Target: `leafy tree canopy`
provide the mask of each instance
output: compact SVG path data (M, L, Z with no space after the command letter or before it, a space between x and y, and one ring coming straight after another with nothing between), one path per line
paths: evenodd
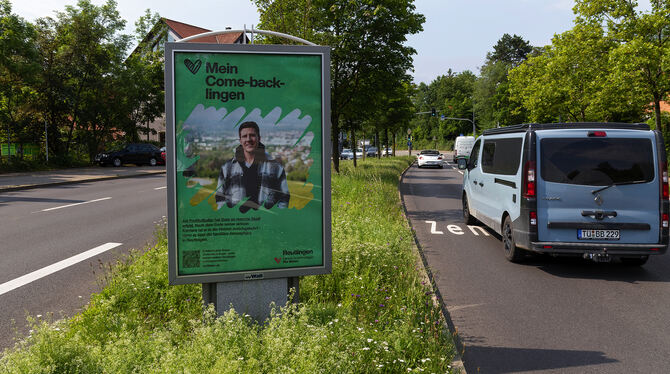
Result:
M502 62L510 65L515 66L526 60L528 54L529 54L533 51L533 47L529 43L521 37L515 34L511 36L506 32L493 48L493 52L487 53L487 62Z

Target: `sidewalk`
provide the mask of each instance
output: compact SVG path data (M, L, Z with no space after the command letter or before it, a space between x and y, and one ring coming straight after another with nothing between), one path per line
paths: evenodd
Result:
M91 167L32 172L0 174L0 193L10 191L22 190L34 188L95 181L143 176L161 174L165 174L166 171L165 166L147 167L126 166L118 167L100 167L95 166Z

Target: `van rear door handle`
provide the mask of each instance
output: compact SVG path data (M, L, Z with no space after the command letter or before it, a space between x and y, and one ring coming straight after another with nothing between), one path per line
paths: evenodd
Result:
M476 185L477 183L477 181L473 180L472 179L472 183Z
M480 187L483 187L483 183L479 182L481 183L479 183Z
M598 220L602 220L606 217L617 217L617 212L615 211L586 211L586 210L581 212L581 215L587 217L585 216L590 216Z

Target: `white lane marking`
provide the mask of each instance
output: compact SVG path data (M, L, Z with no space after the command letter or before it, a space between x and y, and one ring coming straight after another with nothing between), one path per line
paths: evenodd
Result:
M92 257L119 246L123 243L117 243L109 242L79 254L40 269L30 273L1 284L0 285L0 296L15 289L47 276Z
M161 187L154 188L154 190L158 190L168 188L165 186Z
M447 306L448 311L451 312L452 312L468 308L478 307L483 305L485 304L472 304L468 305L452 306Z
M55 210L74 206L91 203L101 201L108 200L112 198L113 197L104 197L106 198L102 198L83 202L79 203L70 204L51 208L41 210L41 212L43 212Z
M427 223L431 224L431 234L443 234L443 232L441 231L436 231L436 221L424 221Z

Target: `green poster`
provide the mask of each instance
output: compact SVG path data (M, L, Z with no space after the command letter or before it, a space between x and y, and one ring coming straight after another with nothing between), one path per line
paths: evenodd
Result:
M168 153L169 201L174 211L169 210L171 279L175 283L203 282L201 276L210 276L206 281L270 278L330 272L329 154L324 150L328 143L327 73L329 69L328 49L323 47L226 45L209 45L186 43L169 43L166 47L166 112L168 116Z

